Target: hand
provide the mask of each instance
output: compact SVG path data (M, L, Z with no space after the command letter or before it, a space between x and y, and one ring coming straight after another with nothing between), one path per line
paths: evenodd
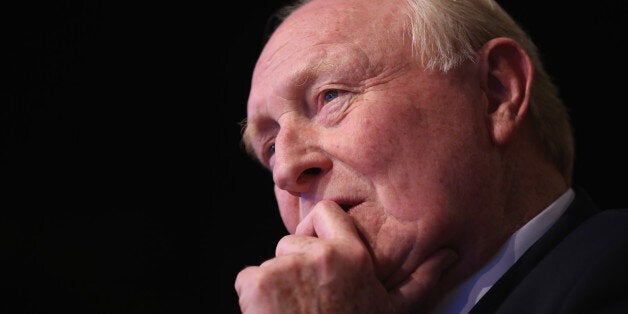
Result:
M404 313L423 299L438 280L445 260L451 260L453 253L449 250L439 251L422 264L405 282L391 291L387 291L375 274L371 255L362 241L351 217L332 201L320 201L298 226L294 235L287 235L279 241L276 250L276 257L256 266L247 267L238 274L235 284L242 312L247 314L258 313Z

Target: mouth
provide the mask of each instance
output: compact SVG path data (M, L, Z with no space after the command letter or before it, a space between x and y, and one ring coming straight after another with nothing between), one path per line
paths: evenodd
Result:
M355 201L348 201L344 200L346 201L337 201L337 204L344 210L342 211L348 212L353 208L361 204L361 202Z

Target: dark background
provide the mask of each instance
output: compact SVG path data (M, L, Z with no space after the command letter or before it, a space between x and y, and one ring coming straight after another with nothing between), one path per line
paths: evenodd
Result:
M238 271L246 265L256 264L273 255L275 243L285 232L274 206L270 176L246 156L239 145L239 122L244 118L250 75L261 46L266 17L283 1L256 1L254 6L248 3L204 4L181 2L27 1L2 7L2 84L0 98L0 211L0 260L3 264L1 313L237 313L237 298L232 284ZM501 1L532 34L571 111L577 138L576 184L584 186L602 207L628 207L625 179L628 173L624 119L627 64L626 52L626 2L602 0L588 6L570 1L552 1L552 7L546 7L543 1Z

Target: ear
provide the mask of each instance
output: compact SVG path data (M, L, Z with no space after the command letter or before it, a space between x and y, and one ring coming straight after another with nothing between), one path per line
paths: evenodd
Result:
M518 43L508 38L494 38L481 47L479 53L482 80L482 87L486 94L488 102L487 113L489 131L495 144L499 146L507 144L517 129L521 125L529 106L529 97L534 75L534 67L528 55Z

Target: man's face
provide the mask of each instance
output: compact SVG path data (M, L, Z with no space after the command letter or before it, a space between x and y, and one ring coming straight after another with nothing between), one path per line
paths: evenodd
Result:
M479 85L477 65L470 63L447 74L425 70L412 54L408 35L403 29L405 15L394 1L374 1L316 0L301 8L279 27L261 54L254 72L248 106L248 123L245 139L265 166L272 171L279 210L287 228L291 233L317 202L325 199L335 201L350 215L372 255L378 277L390 288L402 281L432 253L443 247L453 248L462 258L474 258L483 232L495 227L490 212L494 203L491 196L499 179L491 168L498 158L488 133L486 99Z

